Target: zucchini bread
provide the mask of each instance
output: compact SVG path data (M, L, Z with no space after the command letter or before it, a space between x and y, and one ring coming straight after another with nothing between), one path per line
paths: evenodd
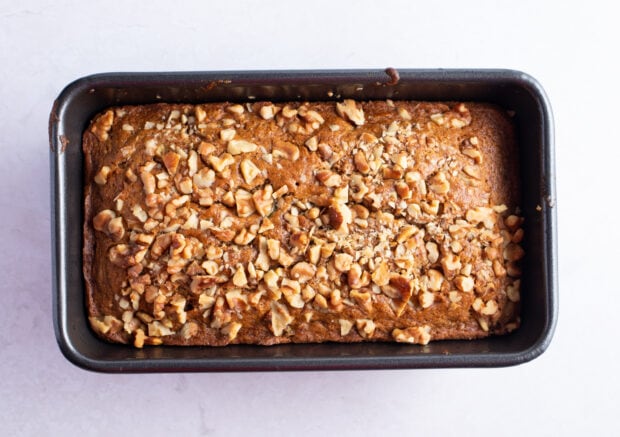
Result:
M511 117L501 108L484 103L346 100L335 102L161 104L110 108L95 117L83 135L85 166L85 212L83 262L88 316L93 330L105 340L142 346L163 344L220 346L237 343L271 345L280 343L386 341L425 344L432 340L477 338L509 332L519 326L520 266L523 219L519 215L519 190L517 145Z

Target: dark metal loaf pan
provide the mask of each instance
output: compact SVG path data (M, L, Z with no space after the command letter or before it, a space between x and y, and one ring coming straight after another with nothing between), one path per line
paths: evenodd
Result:
M286 370L335 369L375 369L451 367L493 367L519 364L535 358L545 350L551 340L557 316L557 274L553 126L550 106L540 85L527 74L509 70L400 70L400 80L392 69L390 75L380 70L352 70L348 71L288 71L159 73L118 73L94 75L77 80L64 89L54 104L50 120L54 319L57 340L64 355L73 363L87 369L108 372ZM526 256L523 267L522 290L522 327L510 335L471 341L439 341L425 346L382 343L281 345L269 347L242 345L222 347L149 347L142 349L100 341L90 329L86 317L82 271L83 173L82 133L93 116L105 108L114 105L166 102L200 102L266 100L336 100L342 98L473 101L492 102L514 112L519 138Z

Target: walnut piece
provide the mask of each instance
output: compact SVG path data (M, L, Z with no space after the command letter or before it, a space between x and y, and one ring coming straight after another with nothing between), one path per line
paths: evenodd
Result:
M294 319L290 314L286 306L275 301L271 301L271 330L275 336L281 336L286 328Z
M304 283L308 281L314 277L317 269L315 265L305 262L300 262L296 264L291 270L290 274L293 279L297 279L300 283Z
M109 166L102 166L99 172L95 175L94 180L98 185L105 185L107 182L108 175L110 174L111 170Z
M258 147L256 144L245 140L232 140L228 143L227 150L231 155L238 155L244 153L250 153L256 151Z
M364 338L370 338L373 336L376 326L374 322L370 319L356 319L356 327L359 334Z
M357 105L355 101L351 99L347 99L342 103L336 103L336 110L339 116L353 123L358 126L364 125L365 119L363 109L357 107Z
M289 142L283 141L278 141L274 146L272 152L274 158L283 158L291 161L295 161L299 158L300 154L299 149L295 144Z
M240 165L241 172L246 183L251 184L254 180L260 173L260 169L249 159L244 159Z
M428 344L431 339L430 331L430 326L426 325L423 326L413 327L402 329L395 328L392 332L392 337L395 341L403 343L419 344L424 345Z

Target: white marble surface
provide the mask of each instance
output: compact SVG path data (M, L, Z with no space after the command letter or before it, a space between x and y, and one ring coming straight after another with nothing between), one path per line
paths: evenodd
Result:
M617 46L620 39L612 1L546 4L538 1L504 2L453 1L431 2L255 2L229 1L207 6L206 2L120 2L16 1L0 0L0 227L2 233L0 327L0 435L198 435L221 436L252 435L411 435L619 435L618 321L620 282L617 278L620 240L617 192L619 171ZM51 321L50 225L47 120L52 101L67 82L87 74L105 71L389 67L504 67L524 70L539 79L548 92L556 117L561 315L554 340L545 355L523 366L502 369L240 374L101 375L80 370L65 360L56 345Z

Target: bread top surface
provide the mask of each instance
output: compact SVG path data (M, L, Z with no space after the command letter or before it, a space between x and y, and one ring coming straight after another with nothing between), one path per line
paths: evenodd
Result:
M342 102L163 104L112 108L96 116L82 138L86 166L84 271L87 287L87 305L92 328L105 339L141 346L145 344L225 345L231 343L260 343L383 340L425 343L433 339L469 339L512 330L518 325L519 267L522 219L515 214L519 199L517 147L511 119L498 107L480 103L346 100Z

